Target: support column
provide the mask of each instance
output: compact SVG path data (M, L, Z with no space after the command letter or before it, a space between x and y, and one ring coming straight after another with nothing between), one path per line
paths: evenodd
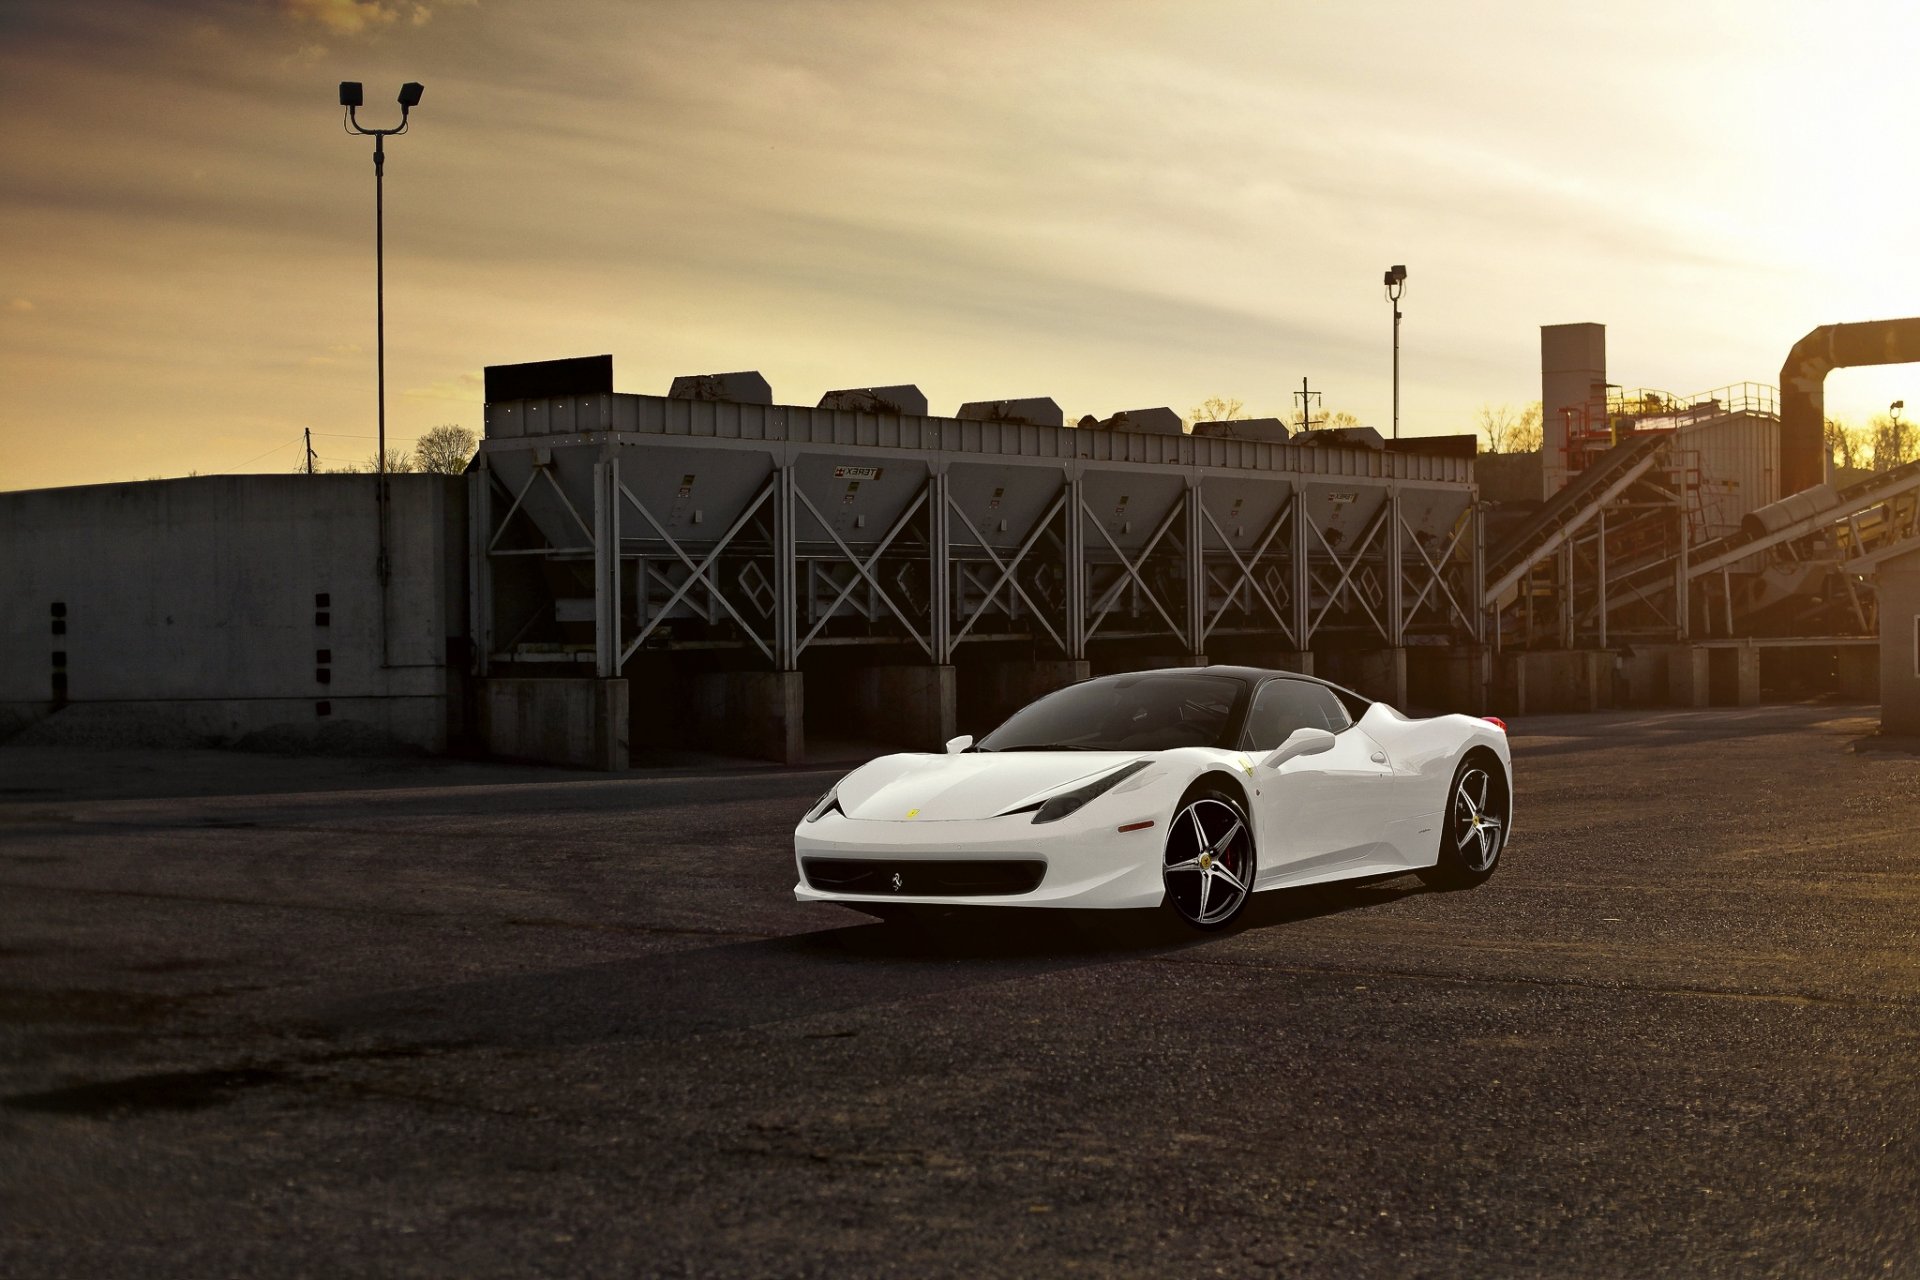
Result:
M1838 692L1845 698L1867 702L1878 702L1880 698L1881 655L1878 646L1860 645L1847 645L1838 647L1836 658Z
M492 537L492 478L483 452L479 464L467 476L469 504L468 550L469 554L468 625L472 648L473 674L484 677L488 673L493 644L493 577L488 547Z
M1691 590L1689 568L1690 552L1685 514L1683 510L1677 512L1678 538L1679 549L1677 559L1675 590L1675 619L1678 639L1684 642L1690 638L1690 618Z
M1312 533L1305 490L1296 484L1293 493L1291 519L1291 563L1293 640L1300 651L1311 651L1311 582L1309 544Z
M1204 566L1202 488L1201 479L1191 476L1185 494L1185 527L1187 583L1186 602L1186 640L1188 653L1196 657L1203 654L1205 647L1205 609L1207 594Z
M774 521L773 573L775 601L774 656L776 668L783 673L797 669L798 648L798 601L796 593L796 521L795 477L790 458L778 462L773 502Z
M1068 661L1084 662L1086 654L1086 626L1087 590L1082 480L1076 469L1066 480L1066 520L1064 547L1066 558L1067 608L1065 635Z
M952 570L951 544L950 479L945 464L939 464L929 478L931 509L929 532L929 596L932 615L931 638L934 662L942 667L951 663L953 649L950 575Z
M1598 513L1597 554L1598 645L1603 650L1608 648L1608 600L1606 544L1607 524L1606 512L1604 508Z
M1472 530L1472 553L1470 593L1474 612L1473 637L1477 644L1487 644L1487 609L1484 604L1485 582L1485 534L1484 505L1480 502L1476 491L1471 508ZM1493 637L1497 648L1498 636Z
M619 504L618 462L610 458L595 464L593 497L595 634L596 674L602 679L617 678L620 653Z
M1744 707L1760 705L1760 650L1750 642L1743 642L1732 651L1736 654L1737 705Z
M1387 639L1389 648L1397 650L1404 642L1404 579L1403 548L1404 528L1402 522L1399 485L1395 484L1389 489L1389 539L1387 549L1388 614ZM1401 683L1404 689L1404 676Z
M1667 672L1668 702L1671 706L1685 708L1703 708L1710 705L1710 650L1702 646L1684 644L1669 651Z

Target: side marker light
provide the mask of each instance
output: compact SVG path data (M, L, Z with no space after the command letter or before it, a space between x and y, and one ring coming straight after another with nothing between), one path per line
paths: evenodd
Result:
M1153 827L1155 824L1154 820L1148 820L1119 826L1116 830L1120 833L1126 833Z

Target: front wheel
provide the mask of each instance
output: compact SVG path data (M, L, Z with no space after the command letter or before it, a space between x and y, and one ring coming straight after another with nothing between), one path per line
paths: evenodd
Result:
M1448 796L1448 806L1436 865L1417 872L1422 880L1432 887L1447 890L1473 888L1492 876L1504 844L1506 821L1510 813L1509 791L1503 770L1489 758L1477 755L1468 757L1457 767Z
M1186 923L1201 930L1216 930L1229 924L1245 904L1252 887L1256 869L1255 846L1241 801L1222 789L1208 788L1191 793L1175 813L1169 832L1163 864L1163 878L1168 902Z

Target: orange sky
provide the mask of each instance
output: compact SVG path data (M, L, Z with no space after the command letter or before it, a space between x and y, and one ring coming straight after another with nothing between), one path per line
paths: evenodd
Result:
M809 404L830 387L917 381L940 413L970 399L1052 394L1070 415L1235 396L1257 412L1286 413L1303 373L1338 407L1385 428L1390 413L1389 316L1379 272L1406 262L1402 425L1416 433L1470 429L1478 405L1537 399L1540 323L1605 321L1615 381L1688 393L1739 380L1774 381L1789 345L1816 324L1920 313L1912 239L1920 178L1908 155L1920 27L1901 5L1618 4L906 3L111 0L14 3L0 9L0 387L0 489L297 465L303 426L325 459L366 458L374 429L371 146L341 133L334 82L365 80L372 122L385 122L402 80L424 81L426 101L388 159L389 427L397 445L449 420L478 429L482 364L612 351L620 390L662 393L673 374L760 368L782 402ZM1898 368L1834 374L1829 407L1860 421L1920 378Z

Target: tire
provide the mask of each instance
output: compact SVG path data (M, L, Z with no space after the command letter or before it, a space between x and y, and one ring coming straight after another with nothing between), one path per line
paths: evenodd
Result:
M1470 889L1483 883L1493 875L1502 854L1511 813L1511 787L1497 759L1478 750L1464 758L1455 771L1448 790L1437 861L1433 867L1422 869L1417 873L1428 886L1444 890Z
M1189 792L1174 813L1163 856L1163 882L1168 906L1190 927L1205 931L1223 929L1239 915L1251 892L1257 870L1256 849L1242 798L1219 785L1202 785Z

